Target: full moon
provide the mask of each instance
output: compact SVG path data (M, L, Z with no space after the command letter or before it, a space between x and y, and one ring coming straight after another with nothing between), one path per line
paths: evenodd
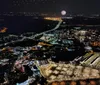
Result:
M61 13L61 15L66 15L66 11L64 10L62 10Z

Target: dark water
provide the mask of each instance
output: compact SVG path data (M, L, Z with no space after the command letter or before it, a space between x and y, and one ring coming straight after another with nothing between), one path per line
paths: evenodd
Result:
M41 18L40 16L38 17L34 16L36 17L32 16L0 16L0 28L5 27L7 27L8 28L7 33L16 33L31 32L40 32L50 29L54 28L57 24L58 22L56 21L44 20L42 16ZM63 19L66 24L71 26L80 24L84 25L88 24L89 25L100 25L100 17L98 18L83 18L85 17L81 18L79 17L75 17L72 19ZM94 26L93 27L94 29Z
M50 29L54 28L58 22L45 20L41 17L37 18L39 17L25 16L0 16L0 28L5 27L7 27L8 28L7 33L16 33L31 32L40 32Z

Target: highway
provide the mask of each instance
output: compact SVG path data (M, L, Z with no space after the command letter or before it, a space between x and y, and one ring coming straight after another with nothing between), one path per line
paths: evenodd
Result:
M23 41L25 38L30 39L34 39L39 36L46 33L53 31L57 29L58 29L62 22L62 20L59 20L58 24L53 28L53 29L42 32L34 35L30 37L24 37L21 39L10 42L4 43L0 45L1 46L6 46L11 43L14 43L19 41Z
M54 28L50 30L45 31L41 33L34 35L34 38L43 34L53 31L58 29L62 22L62 20L59 20L59 21L55 28ZM33 40L33 37L32 38Z

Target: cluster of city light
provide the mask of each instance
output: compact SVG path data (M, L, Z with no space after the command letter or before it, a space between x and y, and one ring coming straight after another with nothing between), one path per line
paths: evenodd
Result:
M45 68L44 65L40 67L42 73L45 78L47 78L47 80L49 83L57 81L59 82L62 81L67 81L76 80L74 81L80 80L95 79L99 79L100 77L100 73L98 69L96 69L89 67L85 67L80 65L68 64L58 63L50 62L53 64L47 64Z
M4 26L1 30L0 28L0 33L5 33L7 30L6 26L5 28Z
M93 46L100 46L100 41L96 41L94 42L89 43Z
M62 19L59 17L45 17L44 19L49 20L58 21Z

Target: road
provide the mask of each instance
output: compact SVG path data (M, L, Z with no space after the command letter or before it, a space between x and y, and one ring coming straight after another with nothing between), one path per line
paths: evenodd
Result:
M45 33L47 33L55 30L58 29L62 22L62 20L59 20L58 24L53 28L53 29L42 32L34 35L30 37L24 37L21 39L15 41L9 42L4 43L0 45L1 46L6 46L11 43L16 43L14 42L22 41L26 38L29 39L33 39Z
M41 33L34 35L34 38L41 35L55 30L58 29L62 22L62 20L60 20L56 26L56 27L50 30L45 31Z

